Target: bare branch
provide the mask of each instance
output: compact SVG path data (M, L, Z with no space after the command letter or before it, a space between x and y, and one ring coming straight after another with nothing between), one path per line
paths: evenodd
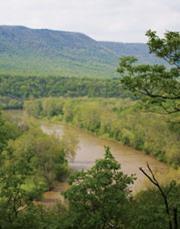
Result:
M147 168L150 174L149 174L142 168L141 167L139 168L142 173L149 179L151 183L155 185L158 189L163 199L165 208L166 210L166 214L168 215L169 223L169 229L173 229L173 225L171 213L169 205L168 196L170 191L171 191L170 189L168 193L165 193L165 192L159 183L156 177L149 164L147 162ZM174 221L176 218L177 217L174 217ZM175 229L177 228L175 227L174 227ZM175 226L175 221L174 224Z

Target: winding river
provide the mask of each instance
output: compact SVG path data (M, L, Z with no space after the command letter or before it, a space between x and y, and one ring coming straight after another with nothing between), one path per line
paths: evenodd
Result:
M140 172L139 167L146 167L147 161L151 167L161 181L165 181L169 178L173 178L177 179L180 178L179 170L177 171L169 167L165 164L159 161L153 157L144 153L144 152L136 150L130 147L124 145L116 141L105 139L100 138L88 132L81 129L75 128L65 124L57 123L53 123L49 121L40 121L40 126L43 132L49 135L54 135L60 138L66 133L66 138L73 135L77 142L76 152L73 160L69 160L70 165L73 169L78 170L83 169L87 169L91 167L97 159L103 158L104 152L104 146L109 146L111 149L111 151L115 158L121 165L122 171L127 174L135 174L137 178L133 186L133 191L136 192L140 190L145 189L149 184L146 177ZM11 111L7 113L10 113L14 118L19 119L23 115L23 111ZM62 191L62 185L58 185L54 191L55 192Z
M121 165L122 171L127 174L136 174L137 179L133 187L133 191L138 191L146 187L149 183L144 175L140 172L139 167L146 167L147 161L151 167L156 174L159 178L164 180L170 172L172 170L168 166L152 157L140 151L135 150L120 143L112 140L103 139L86 132L80 129L74 128L67 125L66 124L42 123L41 128L44 133L51 135L55 135L58 137L62 137L65 131L66 131L72 134L77 138L78 144L75 155L74 160L70 160L70 166L74 169L78 170L83 169L87 169L91 167L97 159L103 158L104 152L104 146L109 146L113 155L116 159Z

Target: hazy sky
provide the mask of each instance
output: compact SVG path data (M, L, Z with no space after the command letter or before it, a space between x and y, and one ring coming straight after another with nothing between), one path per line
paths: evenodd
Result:
M0 0L0 25L23 25L34 28L45 28L62 30L83 32L98 40L106 40L130 42L139 42L146 41L145 32L150 28L156 30L161 34L167 30L176 30L180 31L180 0Z

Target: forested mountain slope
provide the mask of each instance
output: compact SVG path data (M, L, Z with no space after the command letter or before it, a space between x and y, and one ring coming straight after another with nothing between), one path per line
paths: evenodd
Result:
M147 45L143 43L129 43L115 42L111 42L103 41L99 43L107 48L112 50L118 57L125 56L135 56L141 63L154 64L159 64L163 63L162 60L156 57L155 56L155 55L149 53L149 49Z
M120 56L127 55L134 55L140 58L141 62L152 63L158 63L158 59L148 53L148 49L146 45L142 43L135 44L107 42L99 42L81 33L71 32L57 31L45 29L31 29L21 26L0 26L0 74L27 75L43 75L70 76L93 77L111 77L116 76L116 68Z

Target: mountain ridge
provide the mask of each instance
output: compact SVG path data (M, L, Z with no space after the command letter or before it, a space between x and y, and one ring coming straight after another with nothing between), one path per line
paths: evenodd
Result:
M141 62L148 63L159 63L159 59L148 53L147 45L143 43L124 43L120 42L98 41L82 33L76 32L62 31L46 29L33 29L23 26L14 26L2 25L0 28L0 74L35 75L54 75L61 76L98 77L112 77L116 76L116 69L120 56L127 55L135 55Z

